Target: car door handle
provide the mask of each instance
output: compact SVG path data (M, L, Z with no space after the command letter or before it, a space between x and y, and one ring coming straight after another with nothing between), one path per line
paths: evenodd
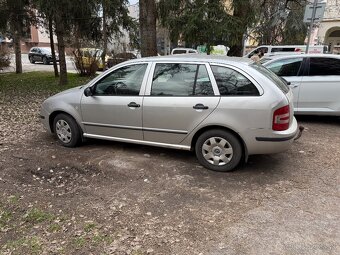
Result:
M299 84L297 83L291 83L290 86L291 88L295 88L299 87Z
M140 106L141 105L134 102L130 102L128 105L128 107L130 107L139 108Z
M208 109L210 107L206 106L202 105L204 104L195 104L197 105L193 106L193 109L204 110Z

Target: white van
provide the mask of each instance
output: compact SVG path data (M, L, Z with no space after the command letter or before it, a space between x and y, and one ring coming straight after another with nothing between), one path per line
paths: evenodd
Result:
M285 45L277 46L267 45L263 45L256 48L244 56L250 58L254 55L256 51L260 51L264 53L264 56L282 55L293 54L304 54L306 50L306 45ZM328 47L324 45L310 45L308 52L309 53L327 53Z

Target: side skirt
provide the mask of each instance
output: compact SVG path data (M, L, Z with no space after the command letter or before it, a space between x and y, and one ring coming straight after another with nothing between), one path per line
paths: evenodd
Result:
M139 144L143 145L147 145L151 146L168 148L173 149L185 150L190 151L191 147L190 146L174 144L161 143L148 141L138 140L124 138L112 137L108 136L96 135L85 133L84 132L83 136L89 138L99 139L106 140L122 142Z

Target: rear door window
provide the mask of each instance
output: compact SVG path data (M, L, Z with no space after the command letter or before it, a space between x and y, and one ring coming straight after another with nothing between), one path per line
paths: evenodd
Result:
M230 68L220 66L216 66L212 65L211 67L221 96L259 96L260 94L258 90L254 84L246 77L242 74Z
M310 65L309 76L316 76L335 75L340 75L340 59L328 58L322 58L324 57L316 58L312 58L314 57L310 58Z
M213 96L214 94L211 82L209 78L207 70L205 65L189 64L163 63L158 63L155 68L151 90L151 96Z
M298 76L302 65L303 59L304 58L291 58L287 59L283 59L275 61L266 66L269 69L279 76Z

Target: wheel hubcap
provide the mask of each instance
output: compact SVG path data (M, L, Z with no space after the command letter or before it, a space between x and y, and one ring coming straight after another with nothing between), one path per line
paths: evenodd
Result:
M202 153L205 159L211 164L218 166L222 166L228 164L231 160L233 156L233 150L231 145L226 139L219 137L211 137L205 141L202 147Z
M71 129L68 123L64 120L58 120L56 124L56 133L59 139L64 143L69 143L71 140L72 136Z

